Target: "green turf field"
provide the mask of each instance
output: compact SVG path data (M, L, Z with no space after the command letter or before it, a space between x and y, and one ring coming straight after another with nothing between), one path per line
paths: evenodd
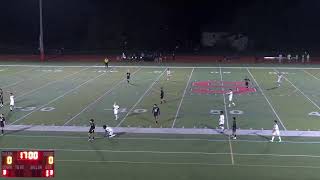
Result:
M304 67L248 67L228 66L184 67L177 65L170 67L172 76L167 81L166 66L117 66L107 69L97 66L65 66L50 64L52 66L25 65L0 65L0 86L4 91L5 105L0 111L6 115L8 127L18 125L40 125L44 127L86 127L90 118L94 118L99 129L104 123L114 127L131 129L135 128L147 130L151 128L163 129L162 134L136 134L124 133L111 140L99 138L91 143L87 141L86 132L53 132L11 131L0 139L0 150L17 149L56 149L56 179L98 179L110 177L116 179L258 179L315 179L319 179L320 155L318 150L320 143L319 137L298 137L304 132L315 132L320 130L320 68ZM270 136L258 136L245 133L236 140L231 140L226 135L195 135L179 134L180 130L188 129L188 132L212 129L216 129L219 117L218 112L222 110L226 112L226 128L231 128L232 117L237 117L238 126L243 132L259 130L271 130L275 119L279 120L279 127L283 133L290 132L296 136L283 137L284 143L268 143ZM151 111L154 103L158 103L161 111L160 124L155 124ZM234 98L236 106L228 107L228 96L221 92L231 88L235 91ZM15 111L9 112L9 92L13 92L15 97ZM277 87L276 80L278 70L286 75L281 87ZM114 101L120 105L119 119L115 120L112 109ZM160 105L160 87L164 87L166 103ZM245 77L250 79L250 93L242 84ZM130 84L126 83L125 74L129 70L132 75ZM165 134L167 129L175 129L177 133Z

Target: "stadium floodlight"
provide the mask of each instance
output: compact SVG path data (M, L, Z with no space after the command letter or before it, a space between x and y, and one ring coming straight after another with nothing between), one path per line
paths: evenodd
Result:
M40 59L42 61L44 61L45 57L44 47L43 38L43 19L42 15L43 17L42 12L42 0L39 0L39 24L40 28L39 26L40 31L39 38L39 43Z

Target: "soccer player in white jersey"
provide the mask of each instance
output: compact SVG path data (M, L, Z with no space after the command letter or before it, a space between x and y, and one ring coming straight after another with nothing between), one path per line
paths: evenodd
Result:
M280 87L284 76L283 74L279 72L277 75L277 86Z
M219 127L223 132L224 130L224 125L225 119L224 112L222 111L220 111L219 122Z
M277 121L278 120L274 120L274 123L272 133L272 139L269 141L273 142L276 135L277 137L278 135L279 141L280 143L281 141L281 139L279 127Z
M171 72L169 68L168 67L166 72L167 74L167 80L170 80L171 74Z
M120 106L116 104L116 101L113 106L114 116L115 114L115 120L118 120L118 112L120 107L118 107Z
M14 101L14 97L13 93L10 93L10 98L9 96L10 102L10 111L13 111L15 103Z
M233 101L233 93L232 89L229 89L229 92L227 93L228 97L229 103L228 107L231 107L231 105L235 106L235 103Z
M113 129L107 125L103 125L103 129L105 130L105 137L111 138L115 136Z

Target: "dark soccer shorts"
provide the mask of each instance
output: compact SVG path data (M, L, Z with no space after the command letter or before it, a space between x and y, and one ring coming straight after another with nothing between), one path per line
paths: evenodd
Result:
M93 132L94 134L94 129L89 129L88 133L92 134Z

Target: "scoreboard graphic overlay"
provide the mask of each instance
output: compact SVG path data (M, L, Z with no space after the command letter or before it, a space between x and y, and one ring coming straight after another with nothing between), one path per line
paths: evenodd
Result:
M45 177L49 178L54 177L54 151L48 151L24 150L19 151L1 151L1 173L2 177Z

